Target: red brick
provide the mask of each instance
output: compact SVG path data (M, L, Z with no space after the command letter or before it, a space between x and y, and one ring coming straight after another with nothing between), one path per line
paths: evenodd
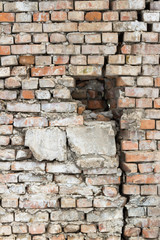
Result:
M0 55L10 55L10 46L0 46Z
M155 163L154 166L154 172L156 173L160 173L160 163Z
M156 78L155 81L155 85L156 87L160 87L160 78Z
M101 21L101 12L88 12L87 14L86 12L85 19L87 21Z
M121 148L123 151L126 150L138 150L138 142L127 141L123 140L121 143Z
M34 91L30 90L22 90L21 93L21 98L24 99L34 99L35 98Z
M141 174L137 175L139 174L132 176L128 176L126 177L126 181L127 183L140 184L155 184L159 183L160 179L160 175L156 176L152 174L146 175L143 174L139 175Z
M40 67L35 67L31 69L31 75L34 76L45 76L60 75L64 75L65 73L65 66L54 66L52 67L46 67L38 68Z
M155 129L155 120L149 120L145 119L147 120L143 119L145 120L141 120L140 124L140 128L143 129Z
M131 54L131 45L123 45L121 48L121 53L124 54Z
M13 13L6 13L2 12L4 13L0 13L0 22L14 22L15 14Z
M119 98L118 101L118 107L123 108L134 108L135 106L135 99L131 98Z
M136 152L132 151L134 152L125 152L125 158L126 162L146 162L144 161L148 162L151 161L156 160L155 158L159 157L157 156L156 155L156 151L155 153L153 152L138 152L134 151Z
M19 59L19 63L22 65L33 65L35 61L35 57L33 56L20 56Z
M93 109L91 110L96 109L104 109L105 108L105 104L104 101L100 100L88 100L87 107L89 109Z
M33 21L38 22L45 22L49 21L49 13L41 12L37 12L39 13L34 13L33 16Z
M68 64L69 60L69 56L54 56L53 59L53 63L57 65L62 65L60 64L64 65L62 64Z
M154 101L154 108L160 108L160 98L156 99Z

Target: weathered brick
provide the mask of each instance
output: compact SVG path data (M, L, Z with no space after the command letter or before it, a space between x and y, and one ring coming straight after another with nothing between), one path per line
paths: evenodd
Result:
M29 227L29 233L34 234L41 234L45 233L45 224L41 223L35 224L37 223L32 223Z
M89 23L85 22L87 23L79 23L79 31L82 32L101 32L112 31L112 25L109 21L108 23L102 22L95 22Z
M80 46L76 45L77 46L73 45L69 45L65 46L60 44L59 45L57 44L55 45L48 45L47 48L47 53L50 54L58 54L62 55L60 54L75 55L80 54Z
M49 224L48 228L48 232L52 234L62 233L60 232L62 232L62 228L60 224Z
M40 112L40 104L36 104L22 103L8 103L7 106L7 110L11 112Z
M88 64L91 65L103 65L104 63L104 56L95 55L93 56L88 56Z
M5 3L4 6L4 11L7 12L25 12L34 11L38 11L38 3L34 2L7 2L9 3Z
M66 40L66 36L64 34L58 33L55 33L51 34L50 38L50 42L57 43L65 42Z
M45 43L46 42L47 44L48 40L48 35L46 33L42 33L40 34L34 34L33 37L33 42L36 43Z
M8 136L0 136L0 145L5 146L9 145L10 139Z
M55 20L55 22L62 21L60 22L65 21L67 20L67 13L64 11L53 11L51 14L51 19L54 23Z
M74 103L70 102L63 102L59 103L42 103L42 110L46 112L75 112L77 109L77 104L73 102Z
M28 78L30 79L26 79L22 80L22 89L37 89L38 87L38 79L34 78Z
M157 98L159 94L159 89L147 88L134 88L126 87L125 91L125 95L129 97L147 97L145 96L152 98Z
M85 42L88 43L101 43L101 35L99 34L88 34L86 35L85 36Z
M81 116L73 116L75 117L64 118L56 120L50 120L49 125L52 126L62 126L77 125L83 125L83 117Z
M93 76L101 76L102 72L102 68L99 66L70 66L69 68L69 72L71 75L80 76L88 76L86 75Z
M73 11L71 12L72 11L68 12L68 20L73 21L83 21L84 19L84 12L82 11Z
M140 194L140 186L136 185L130 185L124 184L123 187L123 194L128 195L136 195Z
M42 54L46 53L45 45L37 44L33 44L35 45L13 45L11 46L11 50L12 54Z
M133 66L127 65L123 66L113 65L106 65L106 76L108 75L112 76L111 75L115 76L116 75L125 75L134 76L139 75L139 74L141 71L141 67L139 66ZM137 90L136 88L135 91ZM127 96L129 96L128 94Z
M116 50L116 46L110 45L112 46L106 45L107 46L101 45L83 45L82 48L82 54L100 54L104 55L115 54Z
M115 22L117 23L113 23L113 30L117 32L122 32L129 31L127 32L138 31L147 31L147 24L142 22Z
M84 41L84 34L82 33L69 33L67 36L69 42L72 43L83 43Z
M109 55L108 62L110 64L124 64L125 62L125 56L123 55Z
M95 10L102 10L109 9L109 1L107 0L105 1L76 1L75 4L75 10L84 10L88 11Z
M118 101L118 107L123 108L134 108L135 106L135 99L131 98L119 98Z
M105 43L118 43L118 34L116 33L102 33L102 42Z
M0 235L2 236L6 236L11 234L11 226L5 225L3 226L1 226L0 231ZM6 239L4 238L2 237L2 239Z
M8 135L12 134L13 130L13 126L11 125L8 126L4 125L0 125L0 134L3 135Z
M0 125L6 124L6 125L14 123L13 122L13 115L11 114L7 114L3 112L1 112L0 115Z
M16 16L16 22L31 22L32 21L32 17L30 13L17 13Z
M137 20L138 16L137 18L137 12L135 11L130 11L126 12L122 12L120 13L120 17L121 21L131 21L134 20L132 21Z
M42 68L35 67L31 69L31 75L34 76L45 76L64 75L65 73L65 66L52 66L54 67L50 66L52 67L40 67Z
M25 162L21 161L22 162L13 162L11 166L11 170L16 171L23 171L21 170L26 171L36 170L43 171L45 170L45 164L43 163L32 162L30 161Z
M47 23L43 24L43 31L46 32L73 32L77 31L77 23L70 22L68 23Z
M76 200L73 198L61 198L61 208L75 208L76 206Z
M140 10L145 8L145 1L143 0L141 0L137 2L132 1L128 0L120 0L116 1L113 1L112 4L112 9L115 10L135 10L133 9L137 10Z
M152 42L150 43L154 42L152 43L158 42L158 33L150 32L151 33L147 32L143 32L142 35L142 41L145 42Z
M151 2L150 5L150 9L153 10L160 10L160 4L158 0L157 2L155 1L153 2Z
M38 23L14 23L13 28L13 30L12 31L16 33L19 32L42 32L42 24Z
M56 1L40 2L39 5L39 10L42 11L58 10L60 10L73 9L73 2L69 0L65 1L60 1L62 2Z
M38 22L45 22L49 21L49 13L43 12L36 12L38 13L33 13L33 21Z
M30 43L31 41L31 35L26 33L27 34L23 33L19 33L21 34L17 34L15 37L15 43Z
M109 12L104 12L103 15L103 21L118 21L119 19L119 13L114 11L107 11Z
M51 98L51 95L49 91L47 90L37 90L35 93L37 99L43 100L46 99L46 100Z
M96 225L92 225L94 224L90 225L81 225L81 232L84 233L93 233L97 231Z
M136 107L139 108L152 108L152 99L150 98L139 98L141 99L136 99Z
M17 98L17 92L15 91L4 90L0 91L0 99L5 100L13 100Z
M159 22L157 23L153 23L153 31L155 32L159 32L160 30L160 23Z

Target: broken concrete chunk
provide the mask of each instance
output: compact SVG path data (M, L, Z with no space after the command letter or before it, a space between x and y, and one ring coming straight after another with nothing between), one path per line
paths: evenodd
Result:
M45 160L49 160L51 161L55 159L59 160L57 161L62 161L66 160L66 136L65 132L55 127L56 128L35 129L31 129L27 130L25 138L25 146L28 146L32 152L35 158L39 161Z
M91 124L86 126L68 127L67 130L67 134L69 145L71 146L71 150L77 154L78 155L87 155L89 154L100 155L115 156L116 152L115 138L115 134L112 126L110 122L106 123L99 123Z

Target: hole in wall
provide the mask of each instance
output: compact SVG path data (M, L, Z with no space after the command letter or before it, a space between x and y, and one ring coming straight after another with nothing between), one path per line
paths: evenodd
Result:
M84 79L85 78L76 78L76 87L73 89L72 94L72 98L79 101L80 105L84 107L84 113L83 111L84 118L93 118L97 120L109 120L114 119L114 110L116 109L117 105L116 87L115 86L116 79L112 78L105 77L97 78L90 78L92 77Z

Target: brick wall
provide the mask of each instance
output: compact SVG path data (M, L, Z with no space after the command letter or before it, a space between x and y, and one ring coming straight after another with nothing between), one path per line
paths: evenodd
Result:
M159 89L160 85L160 67L159 62L160 46L159 42L160 22L160 1L146 0L110 0L74 1L70 0L60 1L24 1L0 1L0 145L0 240L119 240L123 239L136 240L151 239L156 240L160 239L159 229L160 225L160 107Z

